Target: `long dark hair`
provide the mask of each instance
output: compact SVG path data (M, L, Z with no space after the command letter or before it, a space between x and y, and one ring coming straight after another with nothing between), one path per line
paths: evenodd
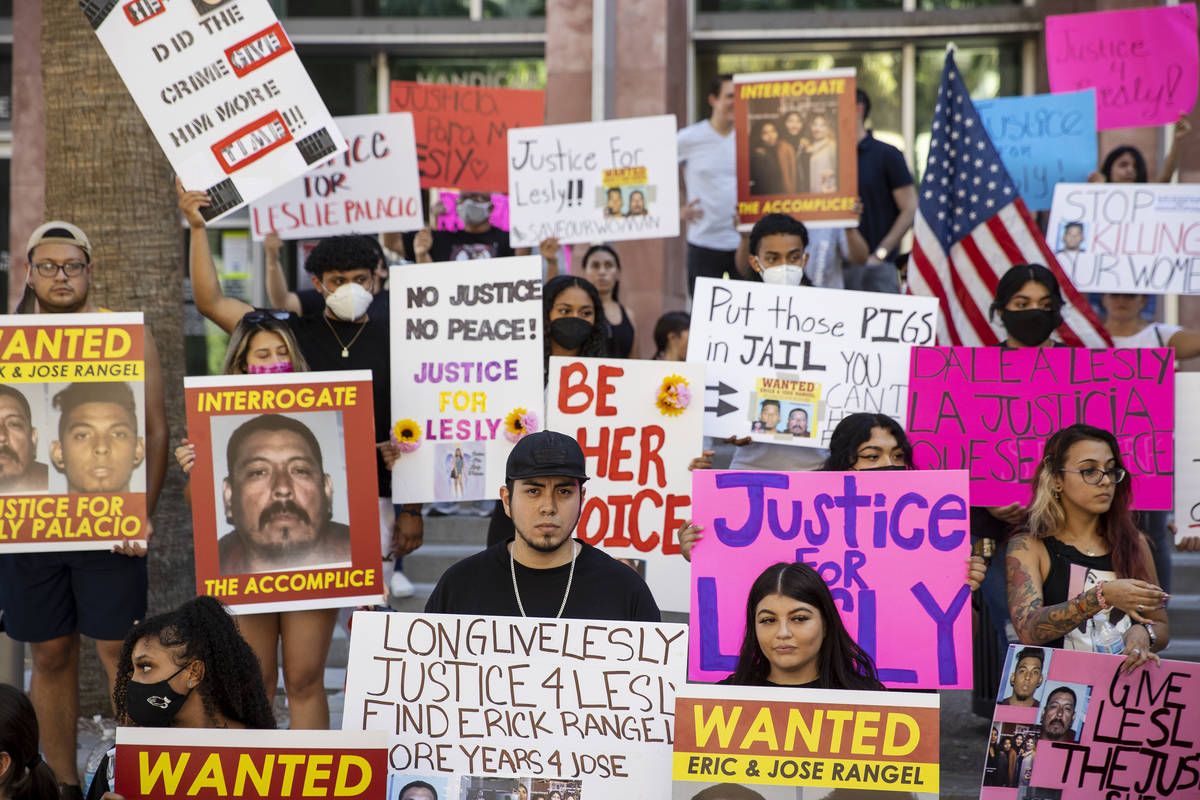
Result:
M884 429L893 435L899 448L904 453L906 469L915 469L912 446L902 426L888 415L869 413L854 413L843 418L835 428L831 436L829 446L829 455L821 467L821 471L848 471L853 469L858 457L858 448L871 439L871 432L876 427Z
M592 301L594 312L593 330L581 346L578 355L584 357L604 357L608 355L609 328L603 310L602 301L594 285L584 278L572 275L559 275L546 282L543 288L543 313L544 375L548 375L548 365L551 349L551 342L549 334L550 312L558 295L569 288L576 287L584 290Z
M9 754L11 761L9 769L0 776L0 792L13 800L58 800L59 794L58 783L52 770L41 758L39 748L39 727L34 708L28 697L20 690L11 685L0 683L0 750Z
M845 628L828 587L818 573L807 564L779 562L765 569L752 585L747 598L745 632L736 668L729 682L736 685L755 685L764 683L770 671L770 663L758 645L756 613L758 604L768 595L780 594L815 607L821 615L825 629L818 656L819 688L883 690L873 660L850 636Z
M619 273L622 267L619 256L611 246L602 243L590 246L585 253L581 260L581 269L586 269L588 261L592 255L598 252L606 252L611 255ZM619 303L619 278L614 284L612 292L612 297L614 301Z
M1058 281L1053 272L1044 266L1037 264L1019 264L1011 267L998 281L994 299L989 310L989 319L998 311L1003 310L1015 294L1027 283L1032 281L1043 285L1049 293L1053 310L1057 311L1061 309L1065 302L1060 289Z
M1112 181L1112 169L1117 159L1127 153L1132 156L1135 164L1136 182L1145 184L1148 180L1148 173L1145 158L1137 148L1123 144L1109 152L1103 162L1100 171L1108 182Z
M1047 442L1041 459L1032 478L1033 498L1029 506L1028 529L1035 536L1042 538L1055 535L1063 530L1066 518L1061 501L1054 496L1054 477L1066 467L1067 452L1072 445L1080 441L1098 441L1108 445L1113 455L1115 467L1125 469L1116 438L1110 431L1086 424L1074 424L1053 434ZM1132 480L1128 477L1113 486L1113 499L1108 511L1099 516L1098 529L1102 537L1110 545L1113 570L1119 578L1131 578L1151 581L1151 572L1142 545L1142 535L1135 524L1130 508L1132 489Z
M133 671L132 652L137 642L146 637L153 637L165 648L182 647L183 651L175 661L176 666L184 666L195 659L204 663L204 676L196 688L209 719L215 723L218 714L253 729L275 729L275 720L264 689L260 663L248 644L241 636L230 613L217 599L201 595L183 604L173 611L150 618L134 626L125 638L118 667L113 696L118 720L127 724L126 705L126 690Z
M690 329L690 316L687 312L677 311L665 312L657 321L653 333L653 337L656 348L655 359L663 358L667 348L670 335L680 333Z

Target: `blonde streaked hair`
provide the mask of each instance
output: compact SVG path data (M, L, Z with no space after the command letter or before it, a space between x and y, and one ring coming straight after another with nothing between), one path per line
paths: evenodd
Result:
M221 373L227 375L246 374L248 370L247 359L250 343L254 335L260 332L268 332L276 334L282 338L289 351L293 372L306 372L310 370L299 349L294 335L285 321L270 316L270 312L250 312L238 322L231 334ZM253 323L247 320L253 318Z

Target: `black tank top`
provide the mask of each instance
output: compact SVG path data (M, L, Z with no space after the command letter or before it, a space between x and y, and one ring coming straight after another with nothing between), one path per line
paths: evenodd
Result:
M623 305L618 304L621 310L621 321L610 329L613 356L619 358L630 358L634 340L634 329Z
M1047 575L1043 582L1043 602L1046 607L1064 602L1072 598L1070 583L1072 565L1078 565L1086 569L1108 573L1113 573L1111 552L1100 556L1089 556L1051 536L1041 540L1045 546L1050 558L1050 567ZM1064 644L1062 636L1054 641L1046 642L1047 647L1062 648Z

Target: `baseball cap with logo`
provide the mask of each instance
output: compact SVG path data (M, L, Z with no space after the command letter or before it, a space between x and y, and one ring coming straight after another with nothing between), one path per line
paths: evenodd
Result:
M74 245L83 250L88 261L91 259L91 245L87 236L80 228L69 222L58 220L53 220L44 223L34 230L29 239L26 249L27 256L32 262L32 253L35 247L41 244L67 244Z
M523 436L516 444L508 457L506 467L506 481L538 477L564 476L577 479L582 482L588 480L584 455L580 446L574 438L554 431L540 431Z

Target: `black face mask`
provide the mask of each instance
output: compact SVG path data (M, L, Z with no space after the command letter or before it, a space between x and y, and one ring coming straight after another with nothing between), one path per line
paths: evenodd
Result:
M561 317L552 321L549 326L549 334L551 339L560 346L569 350L574 350L580 347L591 334L594 327L593 323L578 317Z
M185 695L177 692L167 683L191 664L182 667L166 679L153 683L140 683L129 680L126 689L126 711L132 723L144 727L169 727L191 692L191 688Z
M1062 324L1061 314L1057 311L1038 309L1014 310L1003 309L1001 313L1001 319L1009 335L1018 342L1029 347L1039 346L1046 341L1057 327Z
M907 470L907 467L902 465L889 465L881 466L859 470L857 471L902 471Z

